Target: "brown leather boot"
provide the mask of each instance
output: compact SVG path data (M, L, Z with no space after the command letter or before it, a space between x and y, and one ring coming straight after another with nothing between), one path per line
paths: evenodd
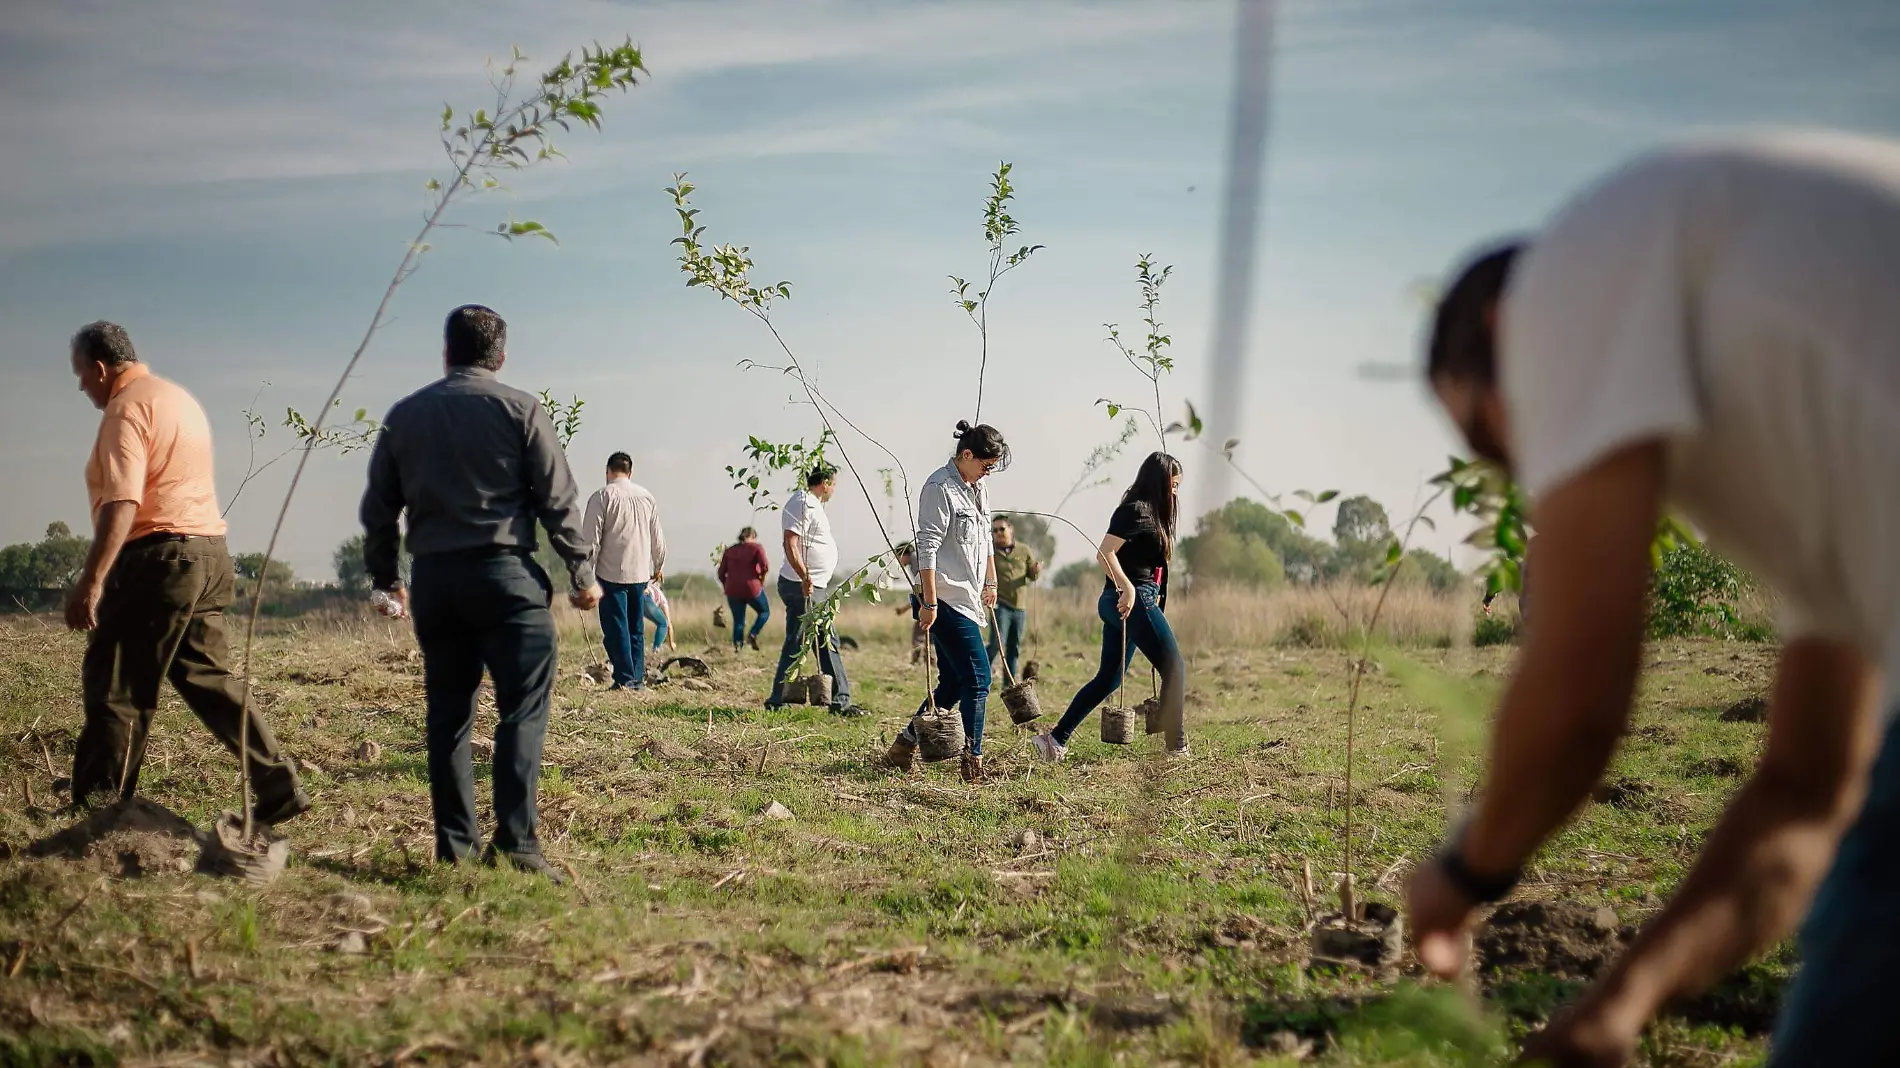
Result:
M970 784L980 784L986 781L983 770L980 756L965 753L961 759L961 774L964 781Z
M907 773L914 768L916 760L916 744L900 735L893 742L890 748L880 761L883 766Z

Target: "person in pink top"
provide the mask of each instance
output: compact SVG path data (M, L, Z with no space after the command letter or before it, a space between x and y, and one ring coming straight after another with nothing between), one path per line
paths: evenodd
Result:
M732 644L735 652L747 643L754 651L759 648L758 637L770 616L770 603L764 591L764 580L770 573L769 561L754 527L748 526L739 531L739 541L725 550L719 562L717 573L727 598L732 620ZM757 616L748 633L745 627L745 614L749 607Z

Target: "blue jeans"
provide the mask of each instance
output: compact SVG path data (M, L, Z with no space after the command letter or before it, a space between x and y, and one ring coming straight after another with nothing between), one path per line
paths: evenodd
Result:
M1900 964L1900 719L1890 726L1871 775L1863 808L1840 845L1831 868L1813 902L1800 937L1801 967L1790 988L1772 1041L1771 1068L1813 1065L1868 1065L1900 1063L1900 1032L1885 1015L1892 1007L1892 978Z
M987 649L992 671L999 654L1005 656L1009 678L1020 680L1021 664L1021 644L1026 626L1026 613L1023 609L999 604L994 607L995 625L990 635Z
M1137 649L1153 664L1162 677L1161 698L1169 749L1178 749L1184 744L1183 711L1185 688L1185 664L1174 635L1160 607L1157 587L1151 584L1137 584L1135 604L1125 624L1117 612L1117 591L1110 585L1098 600L1098 615L1104 625L1101 659L1097 675L1080 689L1051 733L1056 742L1066 745L1076 728L1118 688Z
M556 663L556 631L549 608L551 588L547 575L530 556L506 552L452 552L417 556L413 564L410 603L425 673L427 758L438 860L460 860L476 848L479 838L469 737L477 710L477 692L485 668L494 683L497 714L491 770L496 829L492 842L497 851L522 854L539 852L535 798Z
M973 756L980 756L987 701L991 683L990 659L985 649L982 629L976 621L948 607L941 607L929 634L937 659L938 683L931 697L935 706L944 709L959 707L966 738L966 751ZM901 735L915 743L914 724L908 724ZM920 703L919 714L925 709Z
M771 615L769 597L762 591L752 600L728 596L727 601L732 620L732 643L735 649L743 645L748 637L755 639L763 629ZM756 618L748 633L743 623L748 607L756 613Z
M643 605L645 584L624 584L598 580L604 594L598 608L604 645L613 670L613 685L620 687L640 687L644 685L645 658Z
M786 613L786 635L768 704L783 704L783 689L791 671L801 654L800 629L808 604L802 584L781 577L778 581L778 591ZM818 667L833 680L831 709L838 710L850 707L850 686L835 633L818 650Z
M658 607L657 602L650 597L644 596L644 589L641 604L641 613L646 620L652 621L655 625L655 636L652 648L657 652L665 642L669 630L665 614Z

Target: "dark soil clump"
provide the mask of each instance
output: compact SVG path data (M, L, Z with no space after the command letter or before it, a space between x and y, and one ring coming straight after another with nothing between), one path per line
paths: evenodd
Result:
M1761 723L1766 721L1768 710L1768 702L1765 696L1756 695L1741 700L1727 708L1720 716L1721 722L1740 723Z
M185 819L159 805L137 796L130 801L117 803L96 809L78 823L32 843L25 852L33 857L56 857L85 862L99 870L131 878L163 872L184 872L193 869L199 844L198 832Z
M1771 1033L1780 1013L1784 981L1770 981L1745 972L1729 978L1695 998L1671 1003L1664 1009L1668 1014L1692 1023L1737 1029L1750 1036L1763 1036Z
M1683 769L1686 775L1692 777L1714 777L1733 778L1742 776L1746 770L1741 761L1728 757L1715 757L1690 762Z
M1568 981L1590 981L1626 946L1627 936L1610 907L1592 907L1572 902L1510 902L1497 908L1475 941L1480 971L1489 975L1515 977L1522 974L1540 974Z
M1653 787L1648 783L1625 775L1599 784L1593 795L1596 800L1622 810L1633 811L1647 808L1653 793Z

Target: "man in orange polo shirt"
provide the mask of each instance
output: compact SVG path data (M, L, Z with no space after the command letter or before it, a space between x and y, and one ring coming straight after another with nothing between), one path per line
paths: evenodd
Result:
M124 329L103 321L82 328L72 339L71 365L82 393L105 413L85 473L95 534L84 568L64 607L68 627L92 632L81 671L86 720L75 751L71 793L78 804L101 792L133 796L161 680L168 677L189 708L236 754L244 713L244 688L230 675L223 613L233 600L235 576L215 492L211 432L204 411L185 389L155 376L138 359ZM273 825L308 810L309 801L263 718L251 710L248 742L257 822Z

